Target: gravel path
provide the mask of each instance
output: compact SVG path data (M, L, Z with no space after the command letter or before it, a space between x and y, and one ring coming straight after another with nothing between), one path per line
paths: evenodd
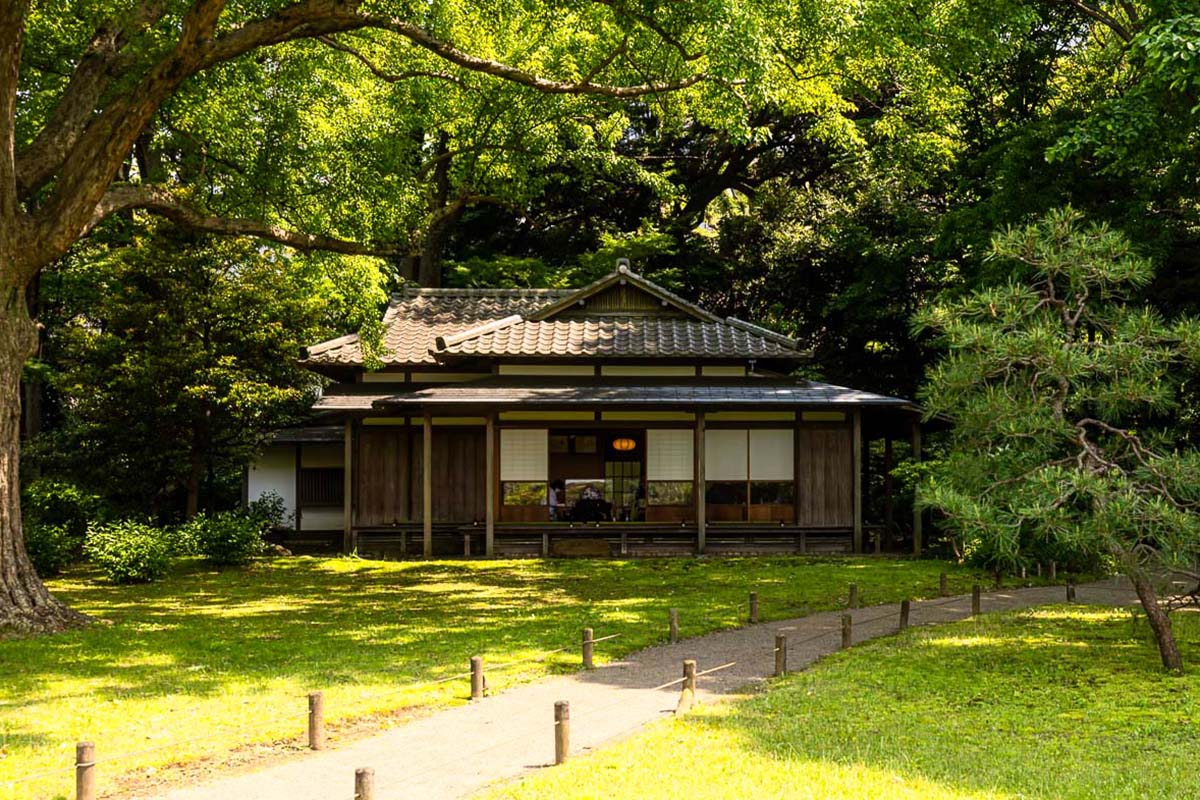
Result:
M773 671L775 633L788 636L788 669L796 670L841 647L841 612L829 612L720 632L644 650L623 661L588 672L551 678L520 686L472 704L445 710L338 749L308 754L265 769L159 794L161 800L354 800L354 769L365 766L375 769L375 800L461 798L496 782L553 763L553 704L560 699L570 701L572 754L584 753L674 712L681 687L654 688L680 677L684 658L696 659L700 672L734 662L733 666L699 677L697 700L712 702L760 682ZM1064 602L1065 588L1058 586L984 592L981 606L984 613ZM912 603L911 625L935 624L969 617L972 599L967 595ZM892 604L854 610L853 640L857 642L893 633L897 627L899 606ZM1077 586L1078 603L1129 606L1137 600L1125 580L1112 580Z

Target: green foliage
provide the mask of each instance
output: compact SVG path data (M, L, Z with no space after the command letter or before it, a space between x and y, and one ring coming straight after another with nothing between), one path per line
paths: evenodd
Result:
M150 582L163 577L170 565L172 552L171 534L167 530L134 520L123 520L100 524L93 524L88 529L84 546L85 553L110 581L121 584Z
M1127 303L1128 293L1151 280L1150 263L1137 256L1124 236L1101 225L1085 225L1079 213L1069 208L1049 214L1035 224L996 235L992 257L1010 265L1010 282L946 300L918 317L919 324L937 332L948 352L930 373L922 398L929 414L944 414L955 422L946 451L930 468L920 500L941 512L966 554L979 564L1010 569L1048 558L1089 562L1110 555L1126 570L1155 572L1163 566L1191 566L1200 554L1200 457L1176 421L1184 379L1200 355L1200 323L1190 319L1168 322L1152 309Z
M272 491L262 493L258 498L249 502L246 511L246 515L257 522L262 530L268 531L290 527L293 522L292 515L287 512L286 501L280 494Z
M50 524L39 522L26 522L23 527L25 548L39 576L43 578L53 577L78 560L81 554L83 538L74 534L67 526Z
M993 615L952 624L913 628L904 634L867 642L772 683L748 699L700 706L628 740L484 793L485 800L581 800L598 796L595 787L603 785L603 796L669 800L682 796L710 800L736 797L917 800L1189 800L1195 796L1194 729L1200 697L1200 671L1167 679L1155 670L1153 650L1145 625L1131 625L1128 611L1072 606ZM1179 624L1181 645L1192 657L1200 653L1200 623L1192 616Z
M105 518L107 514L106 504L100 496L86 492L77 485L69 482L47 478L39 478L31 481L22 488L22 514L26 521L44 525L64 528L69 535L81 541L90 523Z
M194 544L195 552L214 564L221 566L244 566L263 553L265 544L262 537L264 530L263 520L252 514L235 511L226 511L213 514L199 515L184 525L186 539Z

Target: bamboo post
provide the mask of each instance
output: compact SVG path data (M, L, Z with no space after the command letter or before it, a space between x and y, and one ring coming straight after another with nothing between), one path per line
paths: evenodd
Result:
M941 572L939 579L939 591L941 597L949 597L948 576L946 572Z
M79 742L76 747L76 800L95 800L96 795L95 784L95 751L93 742Z
M752 624L757 624L759 616L758 592L750 592L749 597L749 622Z
M849 586L849 590L848 607L851 609L857 609L859 606L859 596L857 583L851 583Z
M582 660L583 668L589 670L594 668L593 658L594 654L593 628L584 628L582 635Z
M906 630L909 626L909 622L911 607L911 601L907 599L901 601L900 607L899 628L900 632Z
M786 635L778 632L775 636L774 660L775 664L774 674L776 678L786 675L787 643Z
M484 693L484 683L483 660L481 656L473 656L470 660L470 664L471 700L482 700Z
M355 771L355 800L374 800L374 770L371 768L360 768Z
M679 614L678 609L673 608L669 610L669 640L671 644L677 643L679 639Z
M317 691L308 694L308 743L311 750L323 750L325 743L325 732L323 714L323 692Z
M978 616L981 612L981 588L979 584L974 584L972 591L972 616Z
M852 626L853 624L852 615L843 613L841 623L841 645L842 649L846 649L852 646Z
M570 714L568 701L557 701L554 705L555 735L555 765L561 765L567 760L569 753L570 731Z

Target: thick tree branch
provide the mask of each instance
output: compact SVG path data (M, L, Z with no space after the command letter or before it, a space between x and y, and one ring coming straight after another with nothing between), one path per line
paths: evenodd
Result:
M1088 17L1106 26L1127 43L1131 42L1133 37L1131 32L1114 17L1101 9L1080 0L1059 0L1076 9Z
M222 235L249 236L270 240L302 250L321 250L349 255L362 255L384 257L408 254L407 245L387 243L362 243L329 236L299 232L255 220L216 216L190 206L163 187L126 185L110 188L98 204L87 227L88 232L109 216L120 211L141 209L162 217L186 229Z
M447 81L455 84L463 88L469 88L463 80L447 72L428 70L409 70L394 73L384 70L369 59L360 51L329 36L319 36L316 40L333 49L350 55L362 64L376 77L386 82L397 83L405 80L423 77Z

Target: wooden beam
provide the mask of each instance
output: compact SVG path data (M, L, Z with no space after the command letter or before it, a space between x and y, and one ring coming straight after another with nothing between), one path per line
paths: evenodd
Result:
M706 510L705 487L705 413L701 411L696 413L694 428L694 500L697 517L697 554L704 554L706 546Z
M353 421L348 417L344 423L343 485L343 553L350 553L354 548L352 529L353 519Z
M433 508L432 487L433 476L432 453L432 415L426 411L423 417L423 434L422 438L423 454L422 492L423 502L423 556L429 558L433 555L432 538Z
M863 549L862 535L863 531L862 460L862 426L861 413L860 409L855 409L852 416L853 424L852 461L853 483L853 553L861 553Z
M917 489L915 485L913 495L914 500L912 525L913 531L913 554L921 555L923 543L923 516L917 501ZM922 456L922 433L919 419L915 419L912 424L911 435L913 462L920 463Z
M495 513L496 485L495 440L496 436L495 413L490 413L487 417L485 451L486 464L485 469L485 501L486 505L485 516L485 554L490 557L494 555Z

